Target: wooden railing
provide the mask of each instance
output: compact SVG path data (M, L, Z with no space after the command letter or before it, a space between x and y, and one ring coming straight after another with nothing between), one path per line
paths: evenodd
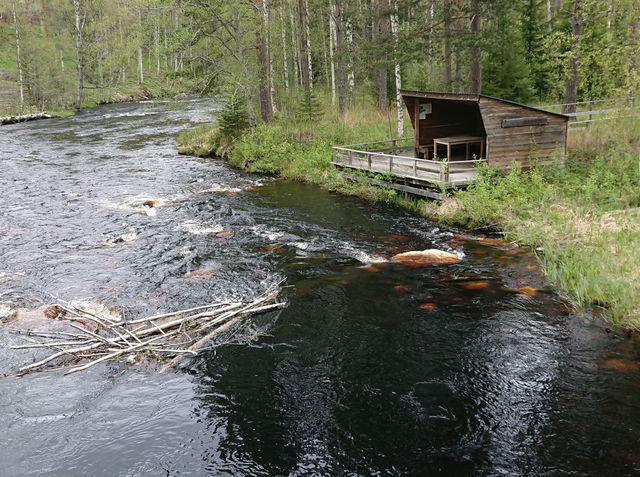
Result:
M571 128L588 126L590 123L630 117L635 117L640 115L640 108L633 99L625 98L620 98L616 99L606 99L549 105L540 106L540 108L556 112L562 112L570 105L576 112L564 113L571 118L569 125Z
M333 148L333 163L340 166L363 170L375 173L386 174L444 185L460 185L469 183L478 164L487 161L483 159L450 162L446 161L423 159L408 156L386 153L391 152L414 150L413 138L358 144ZM407 145L400 145L400 141L412 141ZM388 147L378 147L378 146L392 144Z

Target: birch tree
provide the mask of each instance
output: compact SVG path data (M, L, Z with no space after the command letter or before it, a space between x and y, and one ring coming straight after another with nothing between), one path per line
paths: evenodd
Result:
M571 45L569 63L569 70L566 84L565 103L567 103L563 111L565 113L574 113L576 110L576 105L570 103L576 103L579 80L580 39L582 33L584 20L582 12L582 0L574 0L573 11L571 18L571 27L572 31L571 38Z
M86 10L83 7L82 0L72 0L74 17L74 30L76 57L76 94L74 106L78 110L82 105L84 82L84 31L86 22L87 14Z
M390 17L390 21L393 44L395 87L396 92L395 99L395 103L397 115L397 133L398 137L404 137L404 106L402 103L402 98L400 92L402 88L401 79L401 72L399 58L399 24L396 0L392 0L393 4L393 8Z

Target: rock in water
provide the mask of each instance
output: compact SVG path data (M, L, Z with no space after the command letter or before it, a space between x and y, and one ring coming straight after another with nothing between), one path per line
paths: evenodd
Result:
M410 266L426 266L443 265L459 263L462 259L462 256L457 254L436 249L429 249L421 251L413 251L397 254L390 259L395 262Z

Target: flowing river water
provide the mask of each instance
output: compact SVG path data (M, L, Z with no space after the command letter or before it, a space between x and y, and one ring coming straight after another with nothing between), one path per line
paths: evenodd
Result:
M255 318L256 337L243 345L220 347L186 361L176 372L160 374L152 367L110 363L66 377L56 371L15 378L15 368L33 358L31 353L7 349L24 339L0 328L0 476L21 476L390 475L496 476L637 475L640 471L640 374L633 340L609 330L591 316L570 311L541 280L530 251L439 226L395 208L332 194L310 186L246 175L219 161L178 156L173 138L178 131L215 115L213 100L110 105L81 112L74 117L7 126L0 128L0 302L25 309L56 298L108 304L132 318L260 292L265 284L284 278L287 309ZM448 249L466 254L461 264L436 267L409 267L383 261L400 250Z

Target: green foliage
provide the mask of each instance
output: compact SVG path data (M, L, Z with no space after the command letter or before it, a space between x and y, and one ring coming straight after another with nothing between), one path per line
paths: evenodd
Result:
M525 25L521 25L522 17L506 7L504 11L497 11L495 20L492 24L493 32L488 43L487 48L491 53L484 57L484 78L485 84L483 91L493 96L510 99L521 102L528 102L534 96L534 86L528 59L532 55L526 48L536 48L538 26L534 18L527 17ZM523 27L525 35L527 42L523 42Z
M575 144L564 166L535 167L527 172L513 166L506 175L485 166L481 168L478 181L466 190L455 193L462 206L440 216L440 220L475 227L489 225L502 230L511 240L540 249L540 259L549 278L578 305L595 304L605 308L609 317L624 326L640 328L640 281L638 275L640 264L640 166L637 145L638 120L576 133ZM628 142L630 136L636 137L636 142Z
M301 121L312 123L319 121L324 114L322 107L316 96L312 90L305 90L299 105L298 111L298 115Z
M238 93L233 93L227 100L223 108L218 115L218 126L221 134L230 138L238 138L250 125L249 118L244 100Z

